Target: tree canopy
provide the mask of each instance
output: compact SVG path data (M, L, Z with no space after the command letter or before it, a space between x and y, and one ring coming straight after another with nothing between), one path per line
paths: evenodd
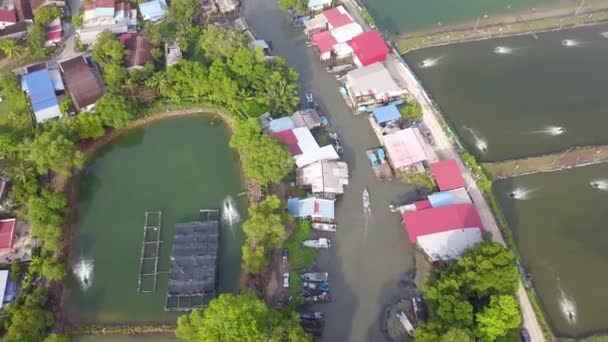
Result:
M46 25L50 23L54 20L61 17L62 13L59 7L55 6L43 6L38 8L35 12L34 18L34 22L38 25Z
M264 301L249 293L239 295L222 294L217 298L213 299L204 311L197 310L182 316L178 320L178 327L176 331L176 336L188 342L242 341L291 341L296 342L309 340L299 323L299 319L295 313L284 318L281 313L268 308Z
M513 252L497 243L489 242L483 242L466 251L461 259L452 262L440 269L434 280L427 284L424 292L424 296L431 310L431 319L427 323L422 323L416 331L416 340L427 341L437 340L442 341L462 340L465 335L470 337L466 340L472 340L472 331L478 337L492 342L495 338L508 334L510 330L517 328L521 322L521 316L515 294L519 280Z
M252 204L249 209L249 217L243 224L243 230L246 236L246 240L242 248L243 252L243 267L247 272L258 273L262 271L267 267L268 259L268 255L271 251L279 246L285 235L285 225L291 221L291 217L287 212L286 207L286 203L274 195L269 195L261 202Z
M30 147L30 159L35 163L39 173L43 174L50 170L65 175L70 175L72 167L80 167L84 162L84 155L78 150L70 139L71 134L71 127L60 121L51 123L48 128L43 130L37 134Z
M26 296L23 305L9 305L6 310L10 316L10 325L8 329L6 337L8 341L15 342L38 342L43 340L46 334L46 329L50 327L54 321L53 316L50 312L43 309L47 299L46 289L42 287L36 289L33 293Z
M10 59L16 59L22 57L25 51L24 47L18 44L17 40L12 38L4 38L0 40L0 51Z
M110 64L117 65L122 65L127 52L120 42L115 38L114 34L106 30L98 35L95 45L93 46L92 53L93 59L103 68Z

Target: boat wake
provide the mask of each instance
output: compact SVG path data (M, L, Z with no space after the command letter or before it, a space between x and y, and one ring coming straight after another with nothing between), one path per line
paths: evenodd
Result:
M608 180L604 179L597 179L599 180L594 180L590 182L590 185L595 188L600 190L607 191L608 191Z
M494 53L499 54L509 54L513 53L515 49L505 46L499 46L493 49Z
M608 38L608 32L602 32L601 34L604 38Z
M537 190L539 189L535 188L530 189L522 187L517 187L519 188L515 188L512 192L508 193L508 197L509 197L516 200L526 200L531 198L531 194Z
M561 41L561 44L566 47L576 47L581 45L581 42L576 40L570 39L565 39Z
M487 143L484 139L482 139L478 136L477 132L473 130L473 129L466 126L463 126L464 129L470 132L475 141L475 145L478 150L485 153L485 151L486 153L488 148Z
M419 65L422 68L428 68L433 67L439 64L440 60L443 59L443 56L439 56L441 57L432 58L428 58L423 60Z
M227 225L231 226L240 221L240 216L235 206L233 198L229 194L224 200L222 206L222 221Z
M543 134L551 136L558 136L564 134L566 131L564 127L558 126L548 126L544 128L545 129L535 131L531 131L530 133Z
M92 259L86 259L82 258L73 265L73 273L76 278L77 279L81 289L84 291L88 290L92 284L93 280L93 275L94 263Z
M577 322L577 317L576 306L574 301L571 297L567 295L560 285L558 285L560 294L558 299L559 303L560 309L562 313L569 323L573 324Z

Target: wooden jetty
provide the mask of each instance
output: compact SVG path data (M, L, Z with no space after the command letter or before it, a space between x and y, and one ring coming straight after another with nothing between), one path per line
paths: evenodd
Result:
M140 260L140 264L138 282L138 293L148 293L156 291L157 278L159 273L158 269L161 240L161 229L162 211L155 211L153 212L145 212L144 228ZM144 285L145 280L151 280L151 286Z

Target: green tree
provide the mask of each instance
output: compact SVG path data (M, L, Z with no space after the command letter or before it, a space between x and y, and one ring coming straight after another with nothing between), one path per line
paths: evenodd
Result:
M6 310L10 317L10 324L7 330L6 339L11 342L38 342L43 340L46 334L46 330L52 325L54 321L52 313L43 309L47 299L46 289L43 287L39 287L32 294L28 294L23 305L9 305Z
M51 334L44 339L43 342L69 342L71 341L71 337L67 335L55 334Z
M97 115L93 113L82 113L75 118L74 122L76 129L77 134L79 139L95 139L99 138L104 135L105 131L103 127L102 119Z
M17 43L16 39L10 38L4 38L0 40L0 51L10 59L17 59L22 57L25 51L24 47Z
M53 192L45 188L40 196L31 196L27 202L27 218L31 225L32 231L32 235L42 240L44 250L53 252L57 250L60 244L61 236L61 225L63 221L63 217L67 204L67 200L62 194ZM42 263L38 265L42 268Z
M416 328L414 334L414 338L416 342L436 342L440 340L440 336L443 335L443 327L440 323L436 321L431 320L427 322L421 322Z
M198 53L202 53L205 58L210 61L214 61L220 58L224 59L233 57L239 49L247 46L249 39L244 33L235 29L226 29L222 27L214 25L207 25L199 39L197 46Z
M101 119L102 123L106 126L114 128L120 128L124 127L128 124L135 118L136 107L122 95L114 94L104 94L96 103L94 111Z
M476 315L477 326L476 335L483 341L494 341L497 337L504 336L511 330L515 329L521 325L522 320L518 302L516 297L512 295L500 295L498 296L491 296L489 305L482 311Z
M456 328L451 328L439 338L439 342L474 342L475 340L473 335L470 330L466 329Z
M166 75L166 81L158 80L156 83L159 91L162 96L169 98L177 102L200 102L210 94L212 87L208 80L208 71L202 64L192 61L182 60L176 65L167 69L165 73Z
M44 27L38 24L35 24L28 33L27 44L31 52L32 57L36 59L46 58L46 53L44 49L45 36Z
M301 100L298 95L300 89L298 83L289 83L280 73L275 71L267 78L265 86L265 98L266 102L269 107L272 114L292 113Z
M81 28L83 24L83 10L81 9L77 14L72 16L72 24L77 28Z
M297 342L310 340L303 331L296 316L282 317L280 313L268 308L264 301L249 293L238 295L222 294L217 298L213 299L204 311L197 310L182 316L178 320L178 327L176 331L176 336L188 342L240 341L290 341Z
M421 119L423 114L422 109L419 103L415 101L412 101L400 108L401 117L405 120L419 120Z
M43 6L38 8L35 12L34 18L34 22L38 25L44 26L50 23L54 20L61 17L62 13L59 7L53 6Z
M70 175L72 167L80 167L84 162L84 155L78 150L70 139L71 131L62 121L48 123L49 127L38 134L30 146L30 154L29 158L35 163L39 173L43 174L49 170L65 175Z
M125 81L128 77L128 73L125 67L120 64L106 64L103 68L103 79L106 84L109 91L114 93L118 93L121 89L125 83Z
M168 9L169 13L169 19L181 26L189 26L194 18L200 11L202 5L202 1L192 0L173 0L170 5Z
M61 280L65 277L67 273L65 267L65 265L55 258L48 257L44 259L44 260L41 266L40 273L42 277L52 282Z
M12 114L17 116L27 114L27 102L24 93L21 89L19 78L15 74L11 72L6 72L0 75L0 87L2 88L3 96L3 100L6 106L7 111Z
M267 265L268 253L279 246L285 235L285 225L290 222L291 218L287 213L286 208L286 203L274 195L270 195L260 202L252 204L249 209L249 217L243 224L243 230L247 239L243 249L243 266L246 271L253 273L260 273Z
M283 10L294 9L304 13L307 9L308 4L308 0L278 0L279 4L279 7Z
M93 59L104 68L108 65L112 64L115 65L122 65L124 59L126 55L125 49L114 36L114 34L106 30L98 35L95 45L93 46L92 53Z
M73 108L73 104L71 96L66 95L60 105L60 109L61 113L67 114L71 112Z

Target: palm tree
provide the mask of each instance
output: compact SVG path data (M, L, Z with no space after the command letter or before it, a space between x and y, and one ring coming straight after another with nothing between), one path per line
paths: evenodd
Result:
M275 78L273 74L266 83L266 100L270 108L272 113L290 113L297 106L300 101L298 94L299 90L298 84L294 83L289 83L282 77Z
M11 175L14 179L22 184L28 183L28 180L36 178L36 174L33 166L30 164L24 162L20 162L20 163L14 166L11 170Z
M5 39L0 39L0 49L8 58L13 59L20 58L23 54L25 51L24 47L20 46L15 39L9 38Z

